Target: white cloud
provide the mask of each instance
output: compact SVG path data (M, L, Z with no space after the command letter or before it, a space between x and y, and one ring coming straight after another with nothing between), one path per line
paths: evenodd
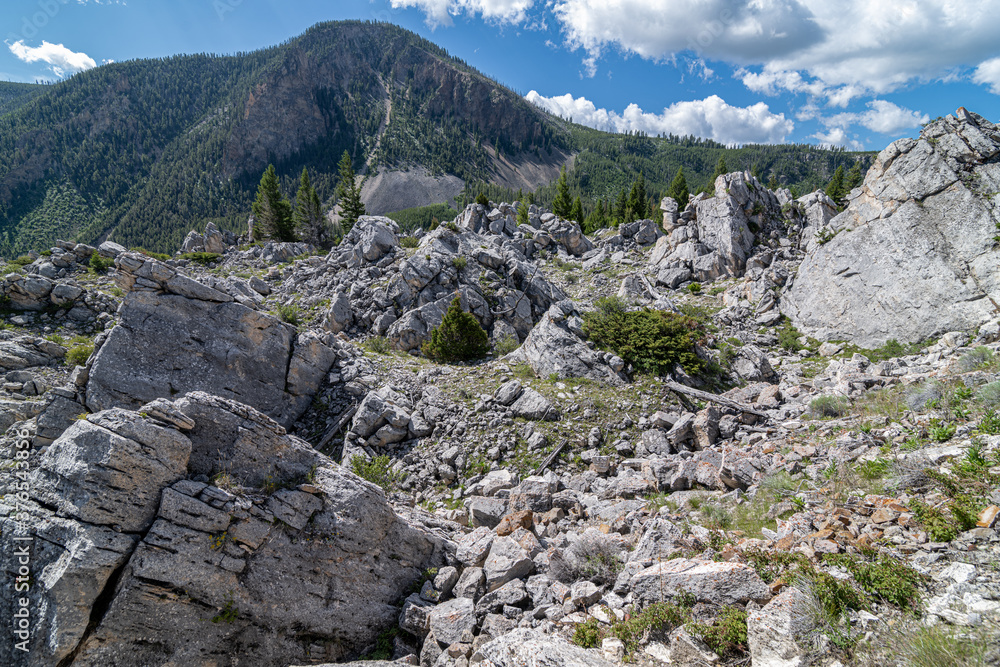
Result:
M982 85L988 85L992 93L1000 95L1000 57L982 62L976 69L973 75L973 81Z
M748 107L733 107L714 94L703 100L676 102L658 114L644 112L637 104L630 104L621 114L598 107L584 97L575 98L570 94L547 98L533 90L525 96L528 101L550 112L594 128L614 132L620 132L640 130L649 134L669 133L709 138L725 144L780 143L794 130L794 123L782 114L772 114L766 104L758 103Z
M915 80L935 80L953 75L956 67L967 67L997 55L1000 42L1000 0L982 0L973 3L950 0L896 0L888 3L865 0L657 0L556 0L552 8L571 47L584 49L592 58L613 47L654 60L665 60L684 50L695 51L700 57L746 66L763 66L763 72L742 76L748 87L759 92L787 89L832 95L840 107L863 93L887 93ZM991 69L976 74L992 86ZM809 80L792 76L796 72L807 73Z
M871 131L892 136L901 134L905 131L918 126L929 121L929 116L897 105L885 100L873 100L867 103L868 110L860 113L841 113L826 117L821 117L817 114L810 116L817 119L827 129L811 135L822 144L834 146L846 146L856 150L865 150L864 146L857 138L857 134L850 133L850 127L859 125ZM815 108L811 108L810 113L816 112Z
M14 56L26 63L43 62L48 64L55 75L61 77L67 74L73 74L93 68L97 65L94 59L82 52L73 52L62 44L55 44L45 41L39 47L29 47L25 45L23 39L8 45Z
M486 20L501 23L520 23L526 20L526 13L534 4L534 0L390 0L391 7L395 9L404 8L416 8L424 12L428 24L432 27L453 25L452 17L464 14L471 16L480 15Z

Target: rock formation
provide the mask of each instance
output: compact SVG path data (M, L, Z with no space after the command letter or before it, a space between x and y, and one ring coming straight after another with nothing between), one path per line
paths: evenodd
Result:
M829 241L813 246L781 300L781 309L800 328L819 338L847 340L873 348L892 338L907 342L923 340L949 331L976 328L994 317L1000 293L1000 277L994 269L1000 257L995 238L1000 220L1000 207L994 194L1000 187L1000 168L995 159L1000 152L1000 129L982 117L961 108L956 114L931 123L922 129L919 139L900 139L881 152L861 187L850 195L848 208L824 228Z

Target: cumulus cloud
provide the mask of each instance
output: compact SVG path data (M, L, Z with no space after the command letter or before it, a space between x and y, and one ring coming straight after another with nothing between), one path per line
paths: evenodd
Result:
M7 46L14 56L26 63L44 62L48 64L53 73L59 77L84 71L96 67L96 61L85 53L72 51L62 44L55 44L45 41L39 47L28 47L22 39Z
M1000 41L1000 0L960 3L949 0L902 0L877 4L866 0L681 0L669 2L665 0L556 0L552 10L562 26L568 45L586 50L589 58L596 58L605 48L616 48L654 60L665 60L687 49L705 58L750 67L762 66L764 71L744 74L746 85L756 91L803 90L837 95L837 103L842 105L864 92L886 93L912 81L946 78L955 68L975 64L997 55L997 45ZM978 75L992 86L989 69ZM806 72L810 80L793 77L796 72Z
M897 105L886 100L873 100L867 104L869 110L859 113L842 113L820 119L821 124L829 128L846 128L852 125L860 125L872 131L888 135L895 135L907 130L917 127L929 121L929 116Z
M417 8L426 15L427 23L432 27L453 25L452 17L464 14L471 16L480 15L486 20L501 23L520 23L526 20L527 12L534 4L534 0L390 0L390 4L394 9L407 8Z
M979 84L989 86L992 93L1000 95L1000 57L982 62L976 69L973 75L973 81Z
M619 132L640 130L649 134L669 133L709 138L725 144L780 143L794 130L794 123L782 114L773 114L765 103L758 103L748 107L733 107L716 95L700 100L676 102L658 114L645 112L637 104L631 104L621 113L600 108L584 97L575 98L570 94L546 98L533 90L525 96L528 101L548 111L587 126L606 131Z

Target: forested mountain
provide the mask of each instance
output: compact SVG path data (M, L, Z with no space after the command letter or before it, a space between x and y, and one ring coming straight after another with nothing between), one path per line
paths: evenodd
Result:
M10 82L0 81L0 116L13 111L31 101L35 97L45 91L46 86L41 84L37 84Z
M570 184L588 203L615 191L641 170L656 192L682 164L694 189L708 179L720 154L732 155L732 167L757 165L766 178L773 170L781 182L811 187L826 181L836 165L854 156L795 146L748 147L735 151L689 139L612 135L577 126L550 115L411 32L389 24L353 22L324 23L277 47L225 56L203 54L108 64L50 86L0 83L0 253L6 256L50 245L57 238L73 238L92 243L108 237L127 246L173 251L190 228L202 228L209 221L242 232L261 173L273 162L287 195L293 195L301 169L306 166L323 201L333 203L339 157L347 149L357 170L420 165L435 173L451 173L470 183L525 184L532 190L549 183L555 167L576 154Z

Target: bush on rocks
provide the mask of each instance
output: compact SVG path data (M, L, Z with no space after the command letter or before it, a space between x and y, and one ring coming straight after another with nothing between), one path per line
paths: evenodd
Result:
M431 331L431 340L423 344L422 351L429 358L446 362L471 360L485 356L490 350L489 336L473 315L463 310L461 306L460 297L456 296L452 302L440 325Z
M670 312L647 309L629 312L620 298L611 297L596 300L598 310L584 314L584 332L599 348L613 352L640 371L656 375L669 373L678 362L687 374L696 374L705 370L706 362L697 355L695 345L704 338L704 329L698 321L691 317Z

